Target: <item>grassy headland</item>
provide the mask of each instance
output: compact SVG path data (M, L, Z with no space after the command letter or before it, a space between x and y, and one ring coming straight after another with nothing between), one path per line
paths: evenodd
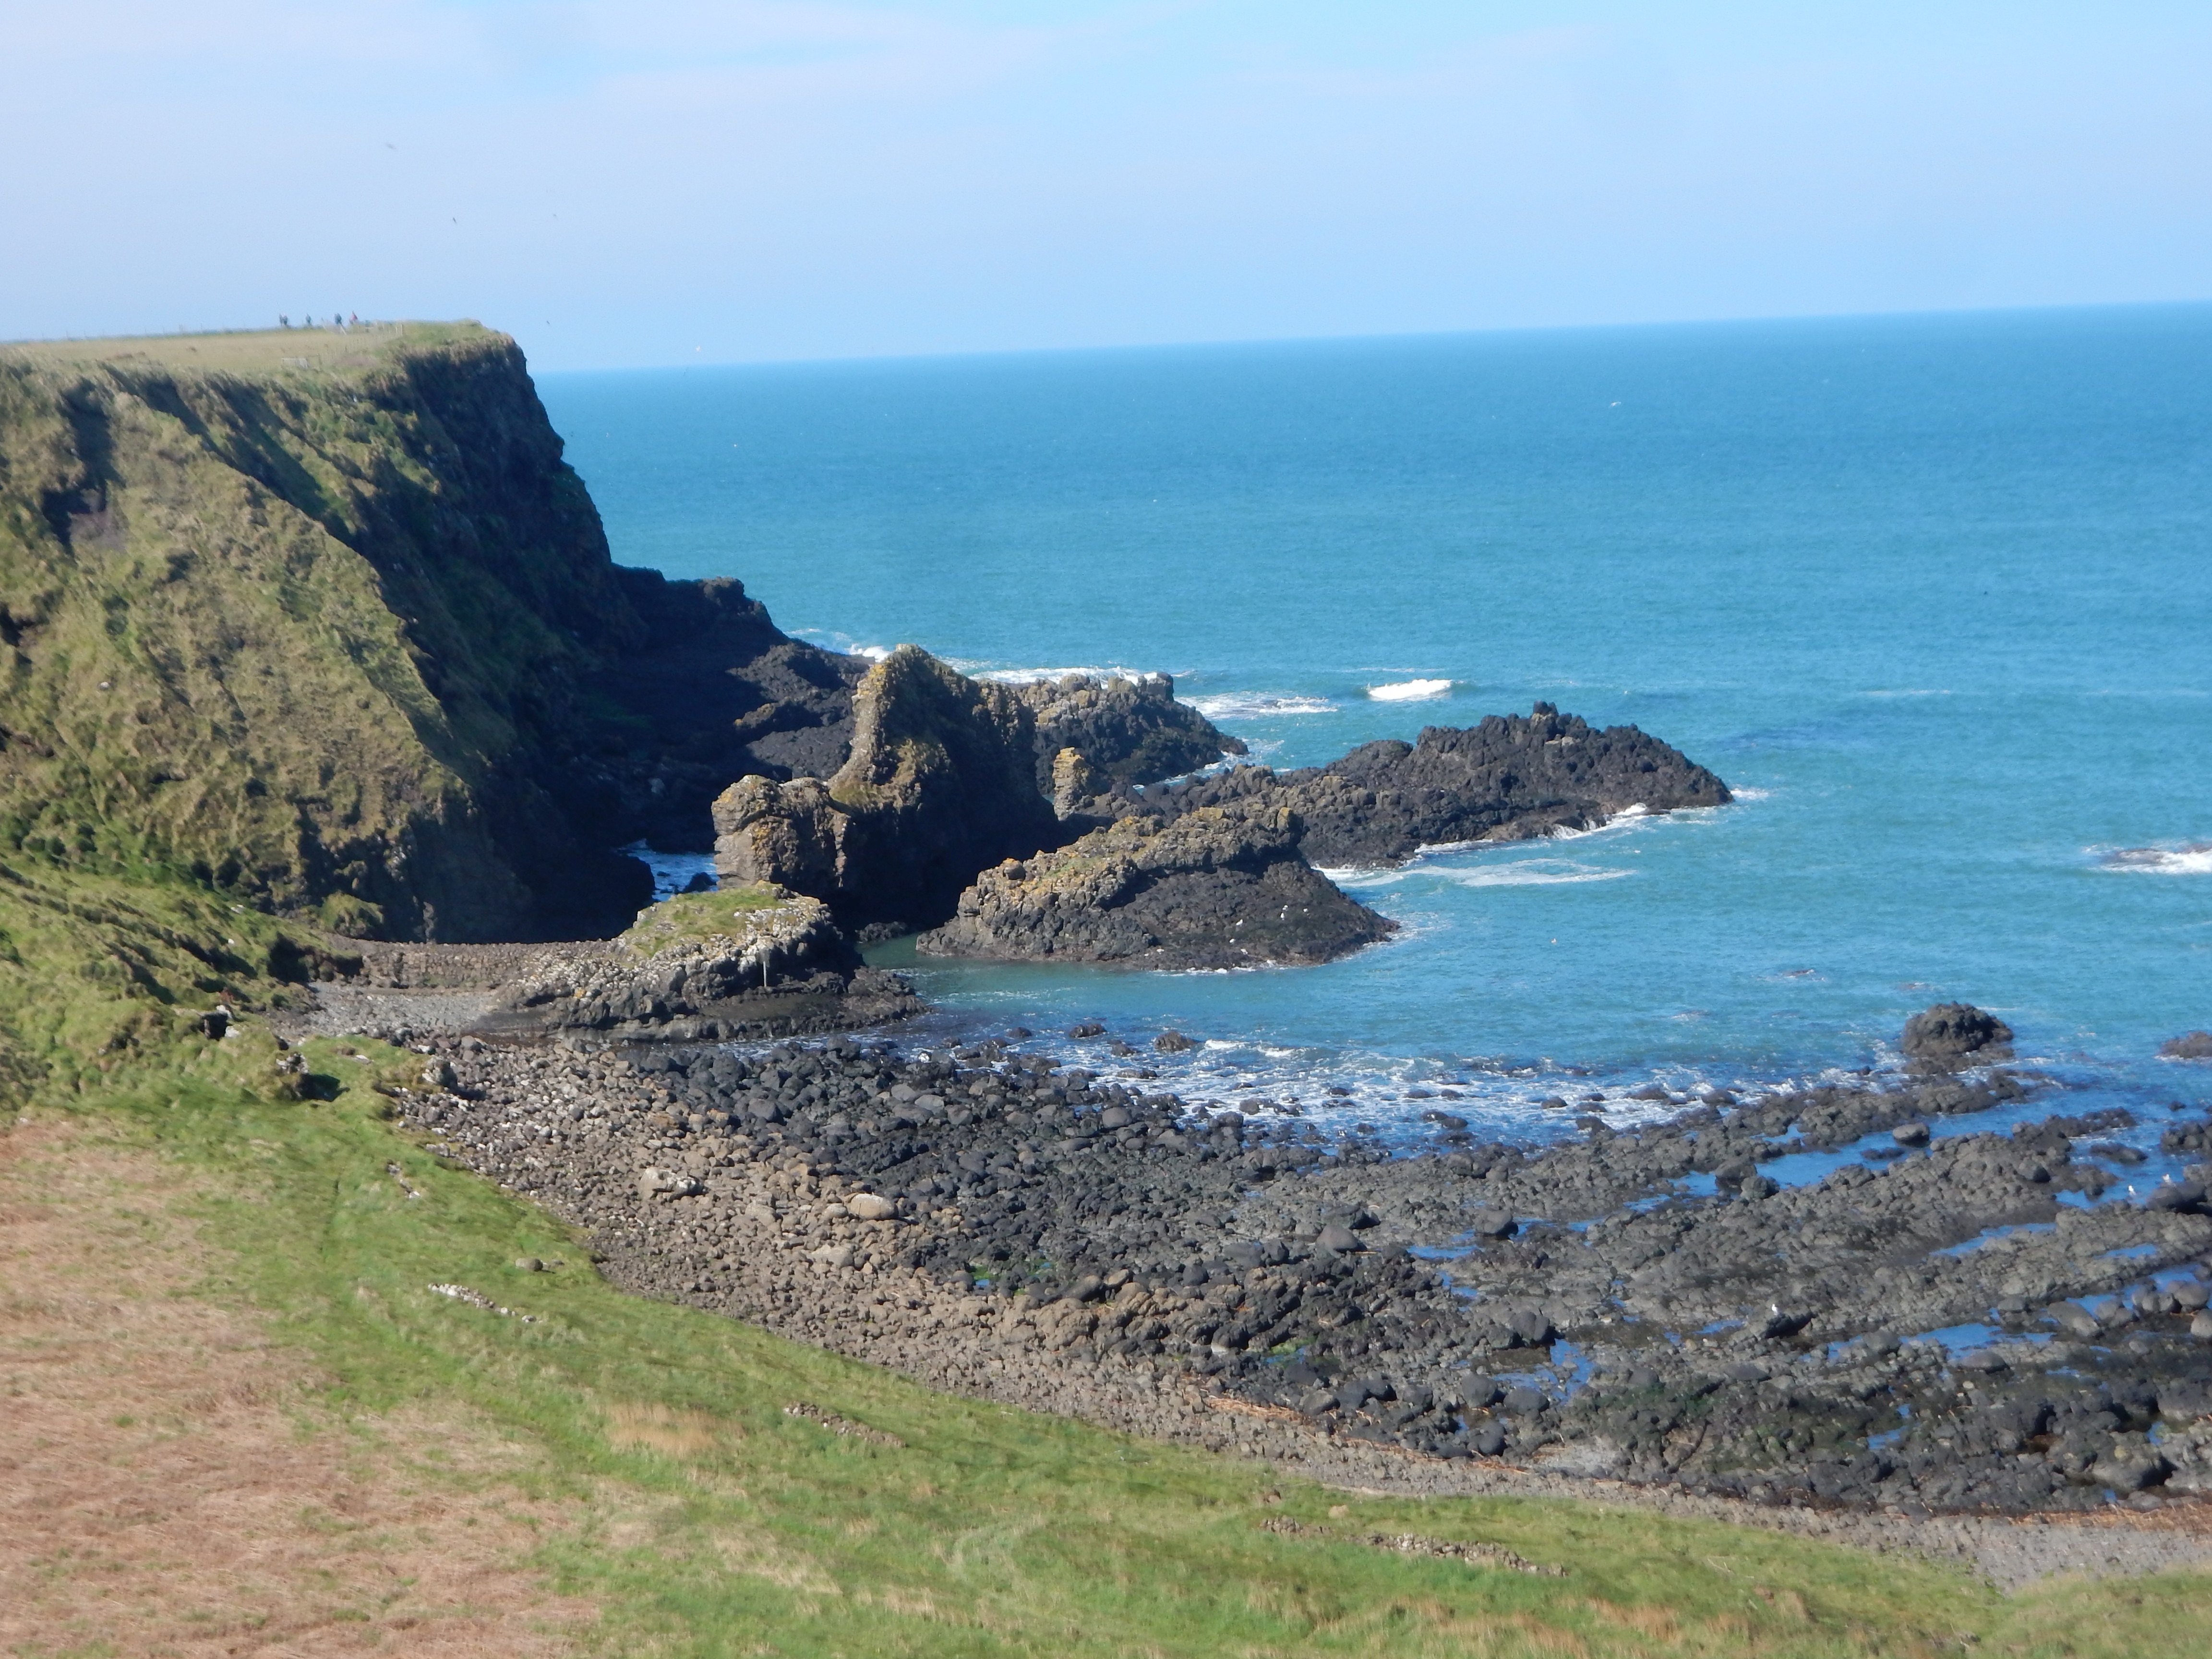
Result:
M483 927L526 911L532 872L503 823L529 821L536 766L578 701L576 665L628 617L580 487L568 475L509 342L463 326L69 343L0 350L0 1124L66 1127L43 1156L79 1171L137 1158L169 1174L132 1200L189 1225L191 1256L167 1295L261 1331L272 1369L310 1377L284 1407L301 1441L385 1449L414 1486L454 1495L519 1490L530 1521L501 1550L545 1598L590 1611L542 1637L553 1646L624 1655L1558 1655L2160 1654L2196 1651L2212 1589L2203 1574L2051 1586L2007 1601L1958 1571L1641 1510L1559 1502L1369 1500L1276 1478L1263 1469L959 1398L708 1315L618 1293L552 1218L401 1133L382 1092L420 1068L420 1056L367 1042L281 1049L261 1017L313 969L317 921L421 929L477 905ZM50 1510L8 1508L0 1577L13 1651L49 1657L149 1650L102 1597L128 1568L157 1586L171 1572L132 1510L107 1516L103 1554L66 1547ZM0 1468L124 1454L13 1439L53 1388L52 1320L78 1291L38 1279L21 1257L0 1272L0 1350L15 1410L0 1412ZM386 1651L453 1651L374 1595L346 1588L321 1626ZM1374 1547L1370 1534L1485 1542L1567 1574L1550 1577ZM213 1605L173 1651L250 1652L267 1617ZM495 1467L406 1441L406 1423L453 1423L505 1449ZM52 1161L5 1200L94 1218ZM672 912L690 930L772 896L729 895ZM785 1407L802 1402L900 1442L834 1433ZM234 1036L214 1041L196 1018L221 1000L247 1015ZM187 1403L154 1427L189 1447L205 1415ZM185 1494L147 1488L145 1527ZM328 1493L301 1487L298 1508L322 1515Z

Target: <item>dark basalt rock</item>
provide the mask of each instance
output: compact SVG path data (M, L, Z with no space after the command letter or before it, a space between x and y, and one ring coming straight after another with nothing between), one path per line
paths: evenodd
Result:
M2112 1490L2212 1494L2212 1345L2198 1334L2212 1218L2122 1201L2081 1208L2052 1201L2081 1184L2069 1148L2130 1127L2112 1109L1943 1136L1879 1173L1856 1164L1750 1205L1684 1191L1685 1175L2021 1103L2034 1085L2002 1071L1973 1081L1933 1074L1778 1091L1543 1150L1492 1145L1399 1157L1280 1112L1213 1112L991 1042L927 1057L844 1040L767 1052L495 1050L447 1042L401 1109L475 1164L589 1226L617 1281L712 1308L956 1387L1192 1434L1190 1418L1141 1417L1203 1382L1233 1413L1429 1456L1528 1456L1559 1446L1561 1467L1764 1502L1970 1511L2096 1509ZM1993 1340L1958 1356L1916 1334L1975 1322L1993 1326ZM1576 1345L1579 1382L1529 1375L1559 1340ZM2197 1117L2166 1127L2171 1151L2195 1151L2212 1131ZM2032 1187L2017 1172L2032 1155L2053 1177ZM1448 1261L1409 1255L1406 1243L1449 1250Z
M1034 715L1010 689L971 680L913 646L902 646L867 673L854 691L851 752L831 778L741 778L714 804L718 868L726 881L769 883L829 902L846 926L915 926L944 919L977 871L1057 842L1060 828L1035 781Z
M1136 678L1073 674L1013 688L1035 716L1036 781L1040 793L1054 792L1054 763L1062 750L1074 750L1103 786L1146 784L1189 773L1230 755L1248 752L1243 741L1222 732L1194 708L1175 700L1172 678L1163 674Z
M2014 1036L2013 1030L2000 1019L1972 1006L1961 1003L1937 1004L1907 1020L1900 1046L1908 1058L1917 1063L1939 1067L1975 1064L2004 1056Z
M1207 969L1325 962L1387 936L1395 926L1346 896L1297 855L1297 820L1281 808L1242 805L1198 811L1165 825L1142 815L1087 834L1064 848L987 871L961 896L954 920L921 937L918 947L924 954L1100 963L1158 969Z
M2212 1031L2197 1030L2169 1040L2160 1046L2159 1054L2163 1058L2180 1060L2212 1060Z
M1166 818L1234 802L1261 802L1290 807L1301 822L1300 849L1310 860L1324 867L1394 864L1409 859L1421 847L1481 840L1514 840L1597 825L1634 808L1653 812L1724 805L1733 799L1722 779L1632 726L1599 730L1540 702L1530 716L1492 716L1468 728L1427 727L1413 744L1390 739L1366 744L1327 767L1280 773L1255 767L1086 804L1085 811L1146 812Z

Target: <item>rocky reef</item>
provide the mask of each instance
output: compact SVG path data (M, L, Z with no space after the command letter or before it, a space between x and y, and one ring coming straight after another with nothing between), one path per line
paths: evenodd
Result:
M920 1055L852 1039L762 1051L529 1052L447 1040L404 1113L454 1156L540 1197L588 1229L620 1280L974 1392L1250 1449L1387 1448L1407 1469L1491 1466L1605 1477L1764 1503L1915 1514L2100 1509L2114 1492L2144 1504L2212 1495L2212 1222L2203 1193L2212 1117L2178 1102L2158 1143L2168 1157L2200 1159L2185 1178L2130 1193L2124 1112L2071 1112L2051 1085L1999 1069L1969 1077L1913 1074L1695 1098L1591 1089L1576 1102L1581 1135L1548 1146L1480 1141L1443 1097L1413 1145L1323 1131L1292 1102L1241 1097L1237 1110L1165 1091L1141 1063L1108 1074L1024 1051L1012 1038ZM1761 1170L1826 1152L1828 1173L1785 1187Z
M1666 744L1630 726L1599 729L1540 702L1530 716L1492 716L1468 728L1426 727L1413 744L1389 739L1367 744L1328 766L1283 772L1247 767L1154 789L1112 791L1070 805L1077 811L1113 817L1140 811L1166 818L1236 801L1262 801L1291 808L1302 822L1301 851L1322 867L1370 866L1402 862L1424 846L1530 838L1565 830L1593 828L1626 811L1656 812L1726 805L1732 798L1723 781Z
M1297 815L1279 805L1241 802L1192 811L1166 823L1140 814L1088 833L1065 848L987 871L962 896L953 921L921 937L923 954L1091 963L1154 969L1206 969L1326 962L1383 938L1396 926L1352 900L1313 869L1299 852Z

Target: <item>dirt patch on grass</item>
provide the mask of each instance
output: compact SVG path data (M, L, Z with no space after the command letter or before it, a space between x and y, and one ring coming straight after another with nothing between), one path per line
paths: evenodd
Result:
M274 1342L265 1320L197 1294L211 1264L179 1204L181 1174L149 1154L104 1142L81 1126L43 1121L0 1133L0 1652L291 1656L374 1651L450 1658L568 1654L591 1608L555 1598L520 1561L563 1514L522 1496L501 1476L532 1454L466 1422L384 1419L337 1423L318 1407L313 1366Z

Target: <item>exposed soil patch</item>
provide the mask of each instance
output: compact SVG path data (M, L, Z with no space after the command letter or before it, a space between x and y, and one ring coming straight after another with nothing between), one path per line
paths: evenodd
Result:
M591 1608L549 1595L538 1575L516 1565L556 1515L523 1498L497 1477L524 1454L466 1423L384 1419L340 1426L319 1419L314 1369L274 1343L263 1320L195 1295L208 1257L178 1202L179 1173L149 1154L101 1141L82 1126L40 1121L0 1134L0 1651L40 1653L59 1650L198 1656L403 1653L441 1658L568 1654ZM437 1473L407 1450L434 1444L446 1459Z

